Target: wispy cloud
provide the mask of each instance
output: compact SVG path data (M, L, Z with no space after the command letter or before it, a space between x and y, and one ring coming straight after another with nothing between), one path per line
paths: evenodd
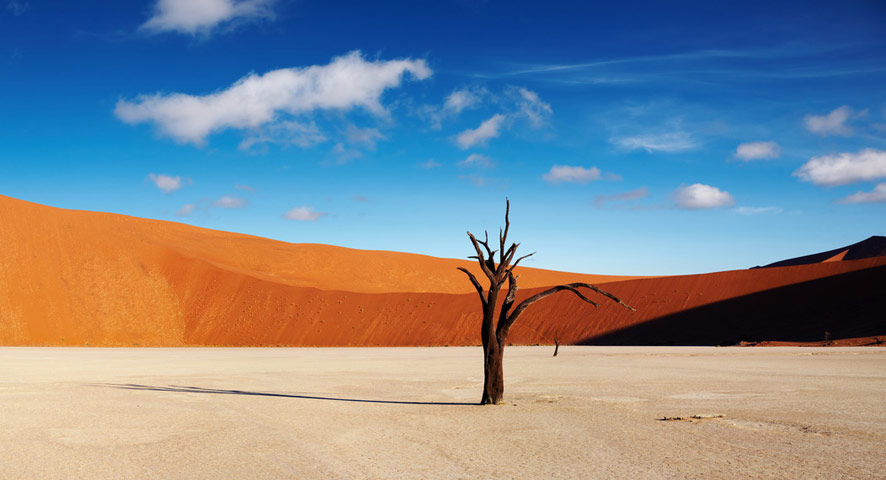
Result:
M202 198L197 201L183 205L176 213L177 216L187 217L199 212L207 214L214 209L236 209L245 208L250 202L246 199L231 195L226 195L214 200L210 198ZM235 187L241 190L244 188Z
M303 148L307 148L317 144L325 142L327 138L313 121L303 122L290 120L275 122L254 130L238 145L239 150L250 151L254 146L271 143L283 145L285 147L293 145Z
M464 167L477 167L490 168L494 166L494 164L490 157L477 153L473 153L463 160L458 163L459 166Z
M453 114L458 114L467 109L472 108L480 104L482 100L488 93L485 88L477 86L469 86L454 91L449 94L445 100L443 110Z
M248 185L242 184L235 184L234 188L238 190L253 192L257 191L256 190L256 189Z
M627 137L611 138L610 141L619 146L631 150L644 150L650 153L657 152L655 151L670 153L680 152L694 149L698 147L699 143L687 132L677 131L657 134L647 134Z
M595 206L602 207L607 203L614 201L625 202L640 199L647 197L649 193L648 188L644 187L639 188L626 192L607 195L598 195L594 201Z
M780 156L781 150L777 143L772 141L764 142L748 142L740 144L736 149L734 157L744 161L760 160L767 159L773 159Z
M197 96L179 93L142 95L133 101L119 100L114 112L117 117L129 124L152 122L164 133L178 141L203 146L210 134L227 129L254 129L278 121L283 114L296 115L322 110L347 111L356 108L362 108L375 115L385 115L388 111L380 104L380 97L385 90L399 86L406 72L419 80L428 78L432 73L423 60L366 61L358 50L336 58L326 65L274 70L261 75L249 74L222 91L202 96Z
M487 186L489 183L489 179L485 177L471 174L472 175L460 175L458 179L464 180L469 182L476 187L481 188Z
M456 117L463 111L476 108L481 105L485 98L490 95L488 91L485 87L474 85L469 85L452 91L446 98L442 106L424 105L419 111L419 115L428 120L433 130L441 130L443 121Z
M847 122L853 114L853 110L848 106L844 105L835 109L826 115L808 115L804 117L804 123L807 130L820 135L840 135L847 136L853 133L851 127L847 125Z
M534 128L539 128L545 125L546 121L553 113L551 106L541 100L537 93L525 88L520 87L515 89L518 97L517 105L519 110L519 114L527 119Z
M782 208L773 206L763 207L757 207L741 206L733 209L734 212L741 215L749 216L767 214L779 214L783 212Z
M309 206L299 206L301 207L296 207L288 211L284 214L284 218L296 221L315 221L322 217L327 215L327 213L315 211L313 207Z
M7 10L15 16L19 16L27 12L30 8L30 3L26 0L9 0L6 2Z
M387 138L378 129L374 128L360 128L353 125L349 125L346 131L346 136L347 140L350 144L370 150L375 150L377 141Z
M189 203L181 207L176 213L177 216L189 216L197 210L198 206L196 203Z
M691 185L679 187L673 194L673 198L679 208L693 210L715 208L734 205L735 201L729 192L720 190L719 188L703 184L696 183Z
M247 200L240 197L228 196L223 196L218 199L211 204L215 207L229 209L242 208L246 206L248 202Z
M420 164L419 165L421 168L430 170L431 169L437 168L441 166L441 164L432 159L428 159L427 161Z
M274 15L272 8L273 0L158 0L155 5L153 15L140 28L144 31L152 33L169 32L174 32L192 35L207 34L220 25L237 21L263 19L271 19Z
M595 166L588 168L580 166L555 165L547 172L541 176L546 181L553 184L562 183L570 183L585 184L602 179L617 180L621 178L617 175L613 174L602 174L599 168Z
M864 192L860 191L850 195L840 200L840 203L848 204L861 203L886 203L886 183L880 183L874 187L873 191L869 192Z
M744 49L712 49L628 57L602 58L589 61L563 64L528 64L513 66L506 71L478 76L494 78L530 76L558 83L625 85L651 83L691 83L699 85L731 84L758 81L789 80L865 75L886 71L886 66L874 61L860 61L851 54L854 47L850 45L833 45L825 48L787 47ZM779 62L779 68L772 68L773 62Z
M503 123L507 118L501 114L495 114L475 129L469 129L462 132L456 137L456 141L462 149L470 148L476 145L483 145L490 139L498 137Z
M886 177L886 151L868 148L856 153L842 153L813 157L792 174L804 181L808 181L820 186L830 186L843 185L863 181L868 181Z
M156 185L161 190L168 194L179 189L183 186L183 179L179 176L173 176L162 174L156 174L152 173L148 175L148 179Z

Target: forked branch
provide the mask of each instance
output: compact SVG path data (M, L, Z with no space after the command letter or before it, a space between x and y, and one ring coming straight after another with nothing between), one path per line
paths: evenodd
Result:
M478 255L469 257L470 258L476 258L481 267L482 270L487 277L493 282L494 276L494 272L493 274L494 266L490 268L490 261L486 259L482 250L480 246L481 242L469 231L467 233Z

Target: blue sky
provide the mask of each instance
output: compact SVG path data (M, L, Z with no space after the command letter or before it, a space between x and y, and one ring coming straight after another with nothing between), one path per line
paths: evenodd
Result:
M525 253L538 252L526 266L592 273L629 274L682 274L742 268L845 245L886 232L886 6L882 1L825 2L619 2L615 5L548 1L335 2L271 0L195 0L130 2L3 0L0 15L0 194L59 207L121 213L279 239L460 258L472 254L465 231L494 230L502 224L505 197L512 201L512 237Z

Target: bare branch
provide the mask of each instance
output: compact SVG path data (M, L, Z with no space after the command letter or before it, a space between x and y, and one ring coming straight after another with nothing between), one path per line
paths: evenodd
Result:
M532 296L526 299L518 305L514 309L503 324L499 323L498 330L502 332L506 335L508 330L524 310L532 304L557 292L566 290L571 292L578 296L580 299L597 307L597 303L592 301L583 295L577 288L588 288L596 292L609 298L628 309L635 311L635 308L629 306L613 295L589 284L580 282L556 286Z
M488 256L488 257L491 261L493 258L494 250L491 250L491 248L488 243L488 231L484 230L485 240L479 243L484 246L487 252Z
M508 266L512 260L516 252L516 251L520 244L518 243L513 243L508 249L505 254L502 262L500 263L503 265Z
M485 241L478 241L485 249L487 253L486 262L487 266L491 271L495 272L497 271L494 259L494 255L497 250L492 250L488 243L488 231L484 230L485 237Z
M516 268L520 261L531 256L535 254L537 252L533 252L531 253L521 257L516 260L511 268Z
M473 284L479 295L484 309L487 305L487 301L484 295L484 290L482 286L477 279L471 272L466 269L462 267L456 267L461 271L467 274L472 284Z
M506 198L506 203L505 226L503 231L500 227L500 264L505 266L505 258L506 256L505 251L505 247L510 223L509 222L509 199Z
M597 287L593 285L584 283L573 283L567 285L576 288L582 287L590 289L600 294L609 298L617 303L622 306L632 311L636 311L636 309L626 304L616 296Z
M491 282L494 282L494 275L492 269L489 268L489 263L484 256L484 254L480 247L480 243L472 233L469 230L467 233L477 253L476 259L477 259L485 275L489 278Z
M509 220L509 215L510 205L509 200L510 199L506 198L506 204L505 225L503 239L506 241L510 223Z

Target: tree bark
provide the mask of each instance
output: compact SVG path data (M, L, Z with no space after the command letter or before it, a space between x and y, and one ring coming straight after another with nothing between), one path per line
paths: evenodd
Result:
M492 404L501 404L504 390L503 377L503 344L500 344L497 338L493 337L488 345L484 345L484 384L483 395L481 401L481 405Z

